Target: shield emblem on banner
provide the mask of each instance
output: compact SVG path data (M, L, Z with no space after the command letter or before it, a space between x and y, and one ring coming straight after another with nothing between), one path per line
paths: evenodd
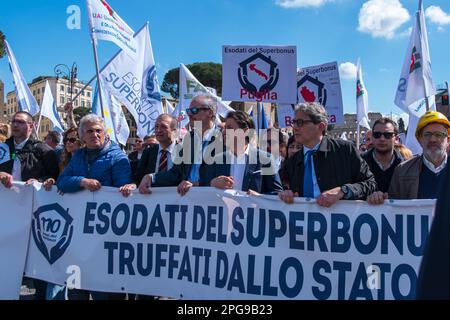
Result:
M277 85L279 78L279 73L278 64L270 58L260 53L254 55L243 61L239 64L238 73L239 82L244 89L253 94L269 92Z
M33 213L32 222L32 234L36 245L49 263L52 264L58 260L63 255L70 244L73 232L73 227L72 223L73 219L63 207L56 203L42 206Z
M297 83L297 89L298 101L299 103L312 102L317 102L326 107L327 97L327 91L324 84L319 80L308 75L303 76Z
M1 164L10 160L9 153L9 147L5 144L1 144L0 147L0 164Z

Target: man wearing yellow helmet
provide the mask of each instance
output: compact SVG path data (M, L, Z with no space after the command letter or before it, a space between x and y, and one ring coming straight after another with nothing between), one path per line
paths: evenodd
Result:
M447 150L449 143L450 122L443 114L435 111L429 111L420 118L415 132L416 137L423 149L423 154L402 163L396 168L393 175L388 193L381 194L377 197L371 198L369 202L372 204L382 204L388 197L392 199L432 199L437 198L438 187L442 178L442 174L447 162Z

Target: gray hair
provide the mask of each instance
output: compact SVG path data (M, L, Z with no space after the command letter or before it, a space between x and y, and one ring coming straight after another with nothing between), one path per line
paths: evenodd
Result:
M204 106L209 108L212 109L215 118L217 111L217 99L210 95L206 94L203 95L200 95L196 96L191 100L193 101L199 99L204 99L208 101Z
M328 115L326 109L320 104L316 102L311 102L307 103L302 103L297 105L295 109L295 115L297 115L297 113L301 112L305 114L312 120L314 124L325 123L326 127L325 126L324 134L325 134L327 126L328 126Z
M175 117L172 115L167 113L163 113L158 116L155 122L155 123L160 119L165 118L170 120L170 126L171 130L176 130L177 128L177 122L178 124L176 117Z
M100 124L105 130L105 124L104 119L96 114L91 113L83 117L80 121L78 130L78 134L81 141L83 141L84 127L85 129L86 124L91 123Z

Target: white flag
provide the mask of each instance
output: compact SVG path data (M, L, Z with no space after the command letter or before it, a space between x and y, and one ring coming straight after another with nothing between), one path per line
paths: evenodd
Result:
M166 111L167 113L172 115L175 110L175 109L168 99L164 100L166 101Z
M54 98L51 92L51 89L48 81L46 81L45 91L44 94L41 109L41 116L45 116L47 118L52 122L54 130L59 132L62 133L64 132L64 128L62 124L61 120L57 111L57 106L54 100Z
M137 51L136 44L133 38L134 32L120 17L105 0L86 0L88 12L88 17L91 36L95 44L97 43L97 39L102 40L111 41L133 56Z
M123 50L112 59L100 72L103 86L114 96L126 106L134 118L137 125L137 135L142 138L153 133L156 119L163 111L159 86L149 32L148 23L141 30L136 33L135 37L138 51L134 60L128 55Z
M225 103L222 99L213 93L206 87L198 81L195 77L184 64L180 64L180 79L179 92L180 106L181 110L186 110L189 106L192 100L195 96L202 95L207 95L213 97L217 102L217 114L225 118L230 111L234 111L230 106Z
M33 116L37 114L40 109L38 104L36 100L32 94L22 73L17 62L9 44L5 39L6 51L9 61L10 68L13 76L13 80L15 85L18 105L20 111L24 111L29 113Z
M343 132L340 137L340 139L347 141L348 140L347 136L347 132Z
M110 94L108 90L103 88L102 92L103 106L103 115L101 110L97 84L95 89L94 100L92 108L92 112L104 118L105 124L105 130L109 135L111 140L122 145L126 145L129 136L130 130L124 114L122 109L120 101Z
M415 23L411 34L410 41L408 46L400 79L395 99L395 104L405 111L412 111L410 107L413 103L436 94L435 87L432 80L431 63L428 44L428 40L424 14L423 13L422 1L419 1L419 10L416 14ZM421 112L413 112L417 115Z
M358 58L357 69L356 95L357 115L357 119L358 125L366 128L370 129L368 113L368 93L365 87L362 75L362 67L359 59Z

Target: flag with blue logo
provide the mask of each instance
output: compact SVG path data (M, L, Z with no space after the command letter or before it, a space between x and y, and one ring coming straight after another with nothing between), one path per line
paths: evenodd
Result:
M46 81L45 91L44 94L41 109L41 116L43 116L47 118L52 122L54 130L60 133L64 133L64 127L57 111L57 106L54 100L54 98L51 92L51 89L48 81Z
M12 73L15 86L18 104L20 111L24 111L29 113L33 116L37 114L40 110L39 106L36 100L32 94L22 73L17 62L9 43L5 40L6 47L6 51L9 61L10 68Z

